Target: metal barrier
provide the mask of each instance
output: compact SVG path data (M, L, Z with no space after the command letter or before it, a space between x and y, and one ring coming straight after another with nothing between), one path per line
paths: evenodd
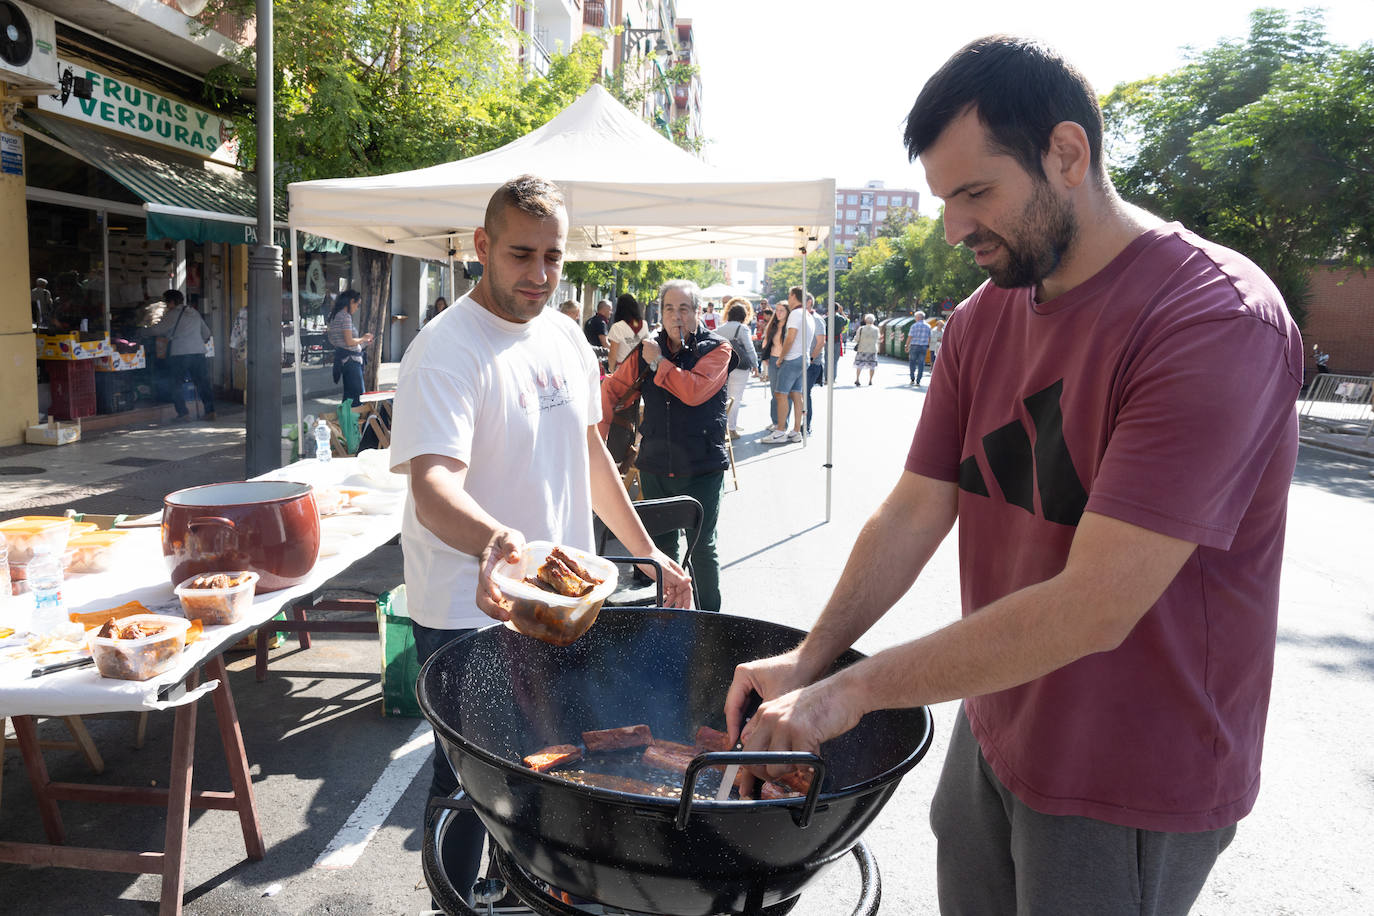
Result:
M1347 422L1365 422L1374 421L1374 377L1321 373L1310 379L1300 397L1300 416Z

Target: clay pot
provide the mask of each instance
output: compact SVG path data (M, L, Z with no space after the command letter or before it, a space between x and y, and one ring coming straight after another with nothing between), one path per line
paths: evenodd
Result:
M165 497L161 528L162 548L174 585L200 573L249 570L259 573L258 593L268 592L300 583L312 572L320 547L319 513L310 485L283 481L243 481L194 487L174 492Z

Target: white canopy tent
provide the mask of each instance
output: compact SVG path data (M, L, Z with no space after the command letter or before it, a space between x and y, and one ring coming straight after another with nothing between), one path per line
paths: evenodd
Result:
M597 84L545 125L501 148L469 158L427 168L379 176L297 182L288 186L292 264L296 259L296 233L301 231L367 248L431 260L476 260L471 240L493 192L512 177L529 172L557 183L565 197L570 224L565 260L582 261L796 257L827 242L830 249L829 299L833 304L833 224L835 181L770 179L738 175L712 167L673 144L621 105ZM830 462L833 436L827 436L826 515L830 514ZM293 306L299 335L299 301L293 272ZM298 361L296 379L299 429L302 394ZM833 377L828 398L833 404Z

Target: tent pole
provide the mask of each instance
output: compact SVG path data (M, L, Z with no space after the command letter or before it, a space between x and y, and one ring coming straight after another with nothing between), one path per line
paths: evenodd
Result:
M305 445L307 433L303 428L303 394L302 371L303 352L301 344L300 326L301 318L299 303L299 274L297 234L293 224L288 223L288 232L290 240L291 275L293 324L295 358L293 359L294 371L296 422L298 441L298 456L303 458L307 455Z
M835 358L835 305L834 228L832 224L827 243L828 281L828 292L827 337L825 359L827 386L827 435L825 468L826 472L826 507L825 518L828 523L831 519L831 509L832 497L834 416L833 409Z
M455 263L454 258L455 252L452 237L448 238L448 263L447 288L446 302L451 303L454 301L456 288L456 279L454 271L454 267Z

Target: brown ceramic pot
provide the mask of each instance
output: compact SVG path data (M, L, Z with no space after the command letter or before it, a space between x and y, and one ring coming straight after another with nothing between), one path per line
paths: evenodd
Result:
M174 584L200 573L249 570L259 573L258 593L294 586L308 576L317 561L320 542L319 514L310 485L283 481L243 481L194 487L174 492L165 497L161 528L162 548Z

